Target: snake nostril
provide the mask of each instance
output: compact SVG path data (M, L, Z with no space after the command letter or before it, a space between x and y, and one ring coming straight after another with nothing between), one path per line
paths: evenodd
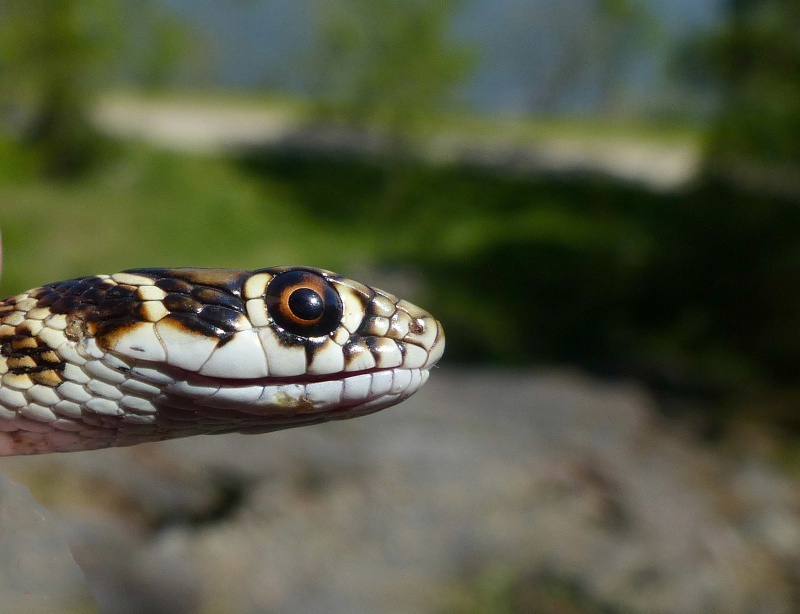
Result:
M414 318L409 325L409 332L413 334L420 335L425 332L425 322L420 318Z

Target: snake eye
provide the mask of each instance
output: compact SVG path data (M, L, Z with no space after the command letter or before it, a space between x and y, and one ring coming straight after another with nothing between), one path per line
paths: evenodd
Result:
M339 326L342 316L342 305L338 294L325 278L309 271L297 270L279 274L268 285L265 297L266 307L274 322L287 332L303 337L317 337L327 335Z

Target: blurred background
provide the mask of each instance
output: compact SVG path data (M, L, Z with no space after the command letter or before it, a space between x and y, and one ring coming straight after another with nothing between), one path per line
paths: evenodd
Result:
M283 3L260 0L0 0L0 219L5 251L1 296L59 279L145 266L216 266L249 268L297 262L332 269L418 302L445 324L449 349L427 388L405 405L359 421L256 437L226 436L48 458L2 459L0 470L28 486L68 539L102 612L377 612L461 614L800 612L800 15L793 0L299 0Z

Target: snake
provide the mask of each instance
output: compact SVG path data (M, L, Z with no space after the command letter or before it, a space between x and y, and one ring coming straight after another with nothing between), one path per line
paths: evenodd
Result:
M46 284L0 301L0 456L89 450L205 434L238 433L255 434L365 415L396 404L413 395L424 383L445 349L443 325L418 306L385 292L323 269L301 266L278 266L254 270L191 268L139 268L108 275L95 275Z

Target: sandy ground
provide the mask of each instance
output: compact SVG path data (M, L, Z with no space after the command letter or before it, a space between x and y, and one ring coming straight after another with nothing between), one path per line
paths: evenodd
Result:
M368 156L380 154L386 147L380 136L346 129L306 124L286 112L187 102L149 102L133 99L109 99L99 106L95 114L95 122L104 130L117 136L142 139L168 147L197 152L209 152L248 147L276 148ZM701 159L700 143L661 144L642 139L608 138L545 137L532 142L487 135L480 136L451 133L436 133L419 147L418 154L430 163L458 163L522 174L547 172L566 173L586 172L604 174L623 180L643 184L655 190L677 190L689 184L698 173Z

